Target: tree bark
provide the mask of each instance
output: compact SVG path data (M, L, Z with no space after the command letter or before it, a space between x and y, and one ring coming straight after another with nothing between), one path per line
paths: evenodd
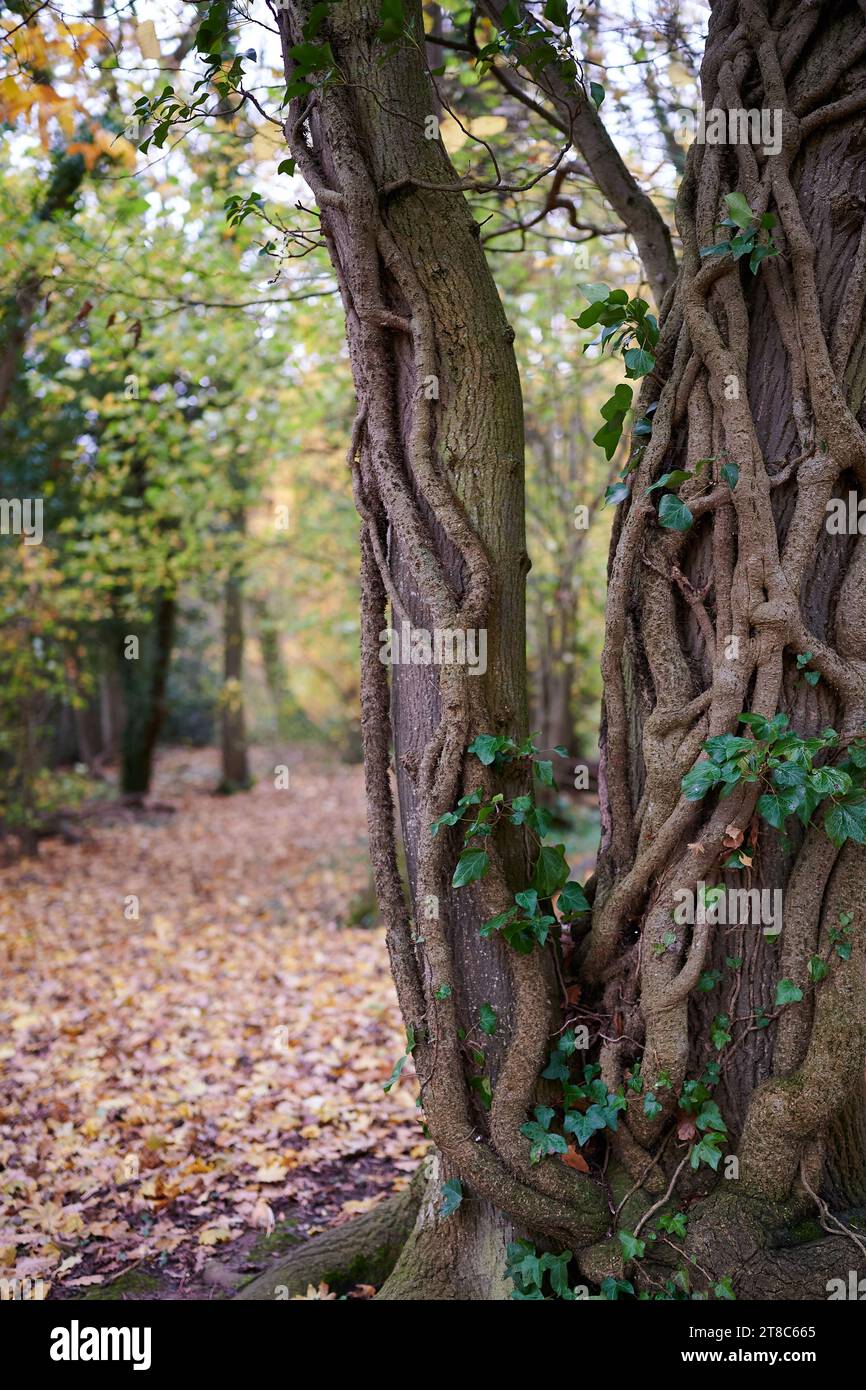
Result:
M581 979L615 1028L599 1054L606 1083L615 1087L641 1056L644 1085L657 1093L661 1111L649 1120L634 1100L614 1148L636 1179L676 1124L676 1098L685 1080L718 1055L722 1073L715 1095L740 1165L738 1181L719 1181L692 1224L692 1247L717 1275L732 1273L741 1296L788 1297L825 1298L828 1261L839 1273L864 1264L863 1251L843 1236L783 1254L773 1249L816 1205L809 1189L838 1208L866 1205L863 1068L866 1044L863 974L866 852L859 844L832 845L817 815L808 830L789 820L790 847L755 814L759 785L740 786L728 800L686 801L680 785L708 737L736 732L741 712L785 713L802 737L833 725L844 744L861 732L866 709L864 538L836 541L826 530L827 502L863 486L866 444L863 431L864 169L861 149L866 35L862 10L846 4L820 13L742 0L714 5L701 78L706 109L774 109L784 121L784 148L766 159L747 145L693 145L677 207L685 259L640 408L658 398L651 441L634 452L631 494L618 519L610 562L601 768L603 836L592 930L583 947ZM756 926L671 932L676 894L704 883L742 889L745 878L724 868L737 838L751 847L748 888L783 892L784 930L776 945ZM702 258L699 250L719 242L723 194L741 192L757 216L772 211L780 254L753 273L727 255ZM711 475L685 483L680 492L696 519L684 533L661 530L648 486L662 474L710 458ZM854 914L852 958L838 961L828 947L841 912ZM716 1053L710 1041L711 1020L720 1014L733 1020L733 1044ZM803 988L802 1002L775 1008L775 989L783 977ZM806 962L829 952L830 978L811 988ZM798 678L797 656L810 652L820 684ZM733 489L720 473L726 462L740 470ZM675 1146L661 1165L671 1172Z

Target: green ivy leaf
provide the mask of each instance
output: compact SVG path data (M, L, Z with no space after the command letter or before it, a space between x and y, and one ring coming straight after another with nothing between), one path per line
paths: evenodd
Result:
M495 1034L498 1026L498 1017L492 1006L488 1003L485 1003L480 1006L479 1013L479 1017L481 1029L486 1035L491 1036Z
M666 493L663 497L659 507L658 518L662 528L683 532L687 530L692 526L694 518L692 513L684 502L673 493Z
M799 1002L803 999L803 993L790 978L784 978L777 983L774 1003L777 1007Z
M626 1260L633 1260L642 1259L646 1252L646 1242L637 1238L630 1232L622 1230L617 1233Z
M460 1179L454 1178L444 1181L441 1187L442 1204L439 1209L439 1217L446 1220L462 1203L463 1198L462 1183Z
M531 882L533 887L541 898L548 898L561 889L568 879L569 868L565 858L565 847L561 844L554 846L542 846L536 861Z
M859 790L851 793L833 807L824 819L824 829L831 841L839 847L849 839L858 844L866 844L866 791Z
M557 901L557 908L560 915L567 918L585 914L590 912L591 908L581 885L573 881L569 881L563 886Z
M724 201L730 218L739 228L747 229L756 219L744 195L740 192L734 192L725 196Z
M487 851L478 849L469 849L463 851L458 861L452 880L452 887L458 888L478 880L486 873L489 866L489 857Z

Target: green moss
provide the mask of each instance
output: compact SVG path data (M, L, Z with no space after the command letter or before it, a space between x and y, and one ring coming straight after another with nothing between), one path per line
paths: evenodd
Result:
M822 1239L825 1235L818 1221L813 1218L805 1218L790 1229L788 1235L792 1245L799 1245Z
M121 1275L110 1283L90 1289L84 1296L84 1301L121 1301L124 1297L145 1298L155 1294L161 1287L160 1278L141 1270L133 1270Z
M268 1235L259 1237L255 1244L251 1249L249 1258L256 1261L266 1259L280 1253L302 1242L302 1237L297 1234L295 1221L285 1221L276 1224L273 1231Z

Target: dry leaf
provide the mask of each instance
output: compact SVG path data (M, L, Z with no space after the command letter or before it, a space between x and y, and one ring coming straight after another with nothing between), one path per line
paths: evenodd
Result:
M569 1144L567 1151L562 1157L562 1162L574 1170L586 1173L590 1172L590 1166L587 1161L577 1149L574 1144Z

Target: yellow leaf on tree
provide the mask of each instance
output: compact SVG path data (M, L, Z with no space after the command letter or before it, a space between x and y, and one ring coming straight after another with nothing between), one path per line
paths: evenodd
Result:
M280 134L275 128L272 137L269 131L263 130L257 130L252 143L252 156L257 162L261 162L276 158L286 153L285 143Z
M156 35L154 21L143 21L138 24L136 34L141 54L146 59L153 59L160 60L162 56L159 41Z
M506 118L502 116L486 116L476 118L469 123L468 128L472 135L485 138L501 133L507 128L508 123Z
M455 119L449 116L440 122L440 135L444 146L449 154L457 151L466 143L468 136Z

